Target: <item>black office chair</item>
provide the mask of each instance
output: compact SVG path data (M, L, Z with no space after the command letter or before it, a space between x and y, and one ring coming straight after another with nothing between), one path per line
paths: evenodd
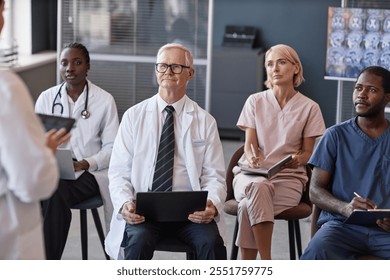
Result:
M103 201L101 195L96 195L96 196L86 200L80 203L71 206L71 209L76 209L80 210L80 225L81 239L82 259L87 261L88 257L88 243L87 220L87 209L91 210L100 241L103 249L104 254L106 259L109 260L110 258L106 253L104 249L104 240L105 238L101 221L99 216L98 209L99 207L103 206Z
M156 251L177 252L181 252L186 253L186 259L189 260L196 260L196 254L194 249L193 248L182 241L180 239L172 237L166 237L159 242L156 247Z

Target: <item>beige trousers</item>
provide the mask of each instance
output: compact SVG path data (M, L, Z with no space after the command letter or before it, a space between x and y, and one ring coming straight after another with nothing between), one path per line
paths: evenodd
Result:
M256 243L251 228L252 226L262 222L274 222L274 217L285 210L298 205L303 191L304 183L299 179L291 177L275 177L270 180L260 176L246 175L238 172L235 177L233 183L234 192L236 200L239 201L238 214L239 227L236 245L240 247L247 248L256 249Z

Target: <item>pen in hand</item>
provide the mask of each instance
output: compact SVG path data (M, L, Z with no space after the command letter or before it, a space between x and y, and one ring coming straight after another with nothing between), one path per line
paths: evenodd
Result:
M362 198L358 193L354 192L354 195L357 197Z
M366 210L370 211L370 210L374 209L378 208L377 207L371 200L367 199L367 206ZM359 198L362 198L362 196L355 192L354 191L354 195Z

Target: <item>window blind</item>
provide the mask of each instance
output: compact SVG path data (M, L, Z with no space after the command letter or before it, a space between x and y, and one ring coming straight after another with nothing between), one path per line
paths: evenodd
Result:
M82 43L88 48L91 58L91 68L88 78L96 84L111 93L116 101L120 118L127 109L137 103L157 93L157 85L154 72L154 66L158 49L167 42L178 42L184 44L193 52L196 73L194 79L189 83L187 95L204 108L206 107L207 60L208 46L209 0L102 0L98 1L80 0L59 0L60 23L58 27L58 53L68 43L75 41Z

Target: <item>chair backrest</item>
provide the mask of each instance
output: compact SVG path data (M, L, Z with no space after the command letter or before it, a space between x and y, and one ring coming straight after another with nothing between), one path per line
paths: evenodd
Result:
M244 152L244 145L243 145L237 149L233 154L226 170L226 178L227 192L226 201L233 199L234 199L233 183L234 175L232 170L237 164Z
M306 170L308 178L308 182L307 180L305 188L302 194L301 202L305 202L306 203L312 207L313 205L310 199L309 193L310 189L310 185L312 172L311 167L310 169L309 165L306 165Z
M189 260L195 260L196 258L196 254L194 249L189 245L183 242L183 241L176 237L163 237L157 244L155 249L156 251L175 252L185 252L186 254L186 259Z

